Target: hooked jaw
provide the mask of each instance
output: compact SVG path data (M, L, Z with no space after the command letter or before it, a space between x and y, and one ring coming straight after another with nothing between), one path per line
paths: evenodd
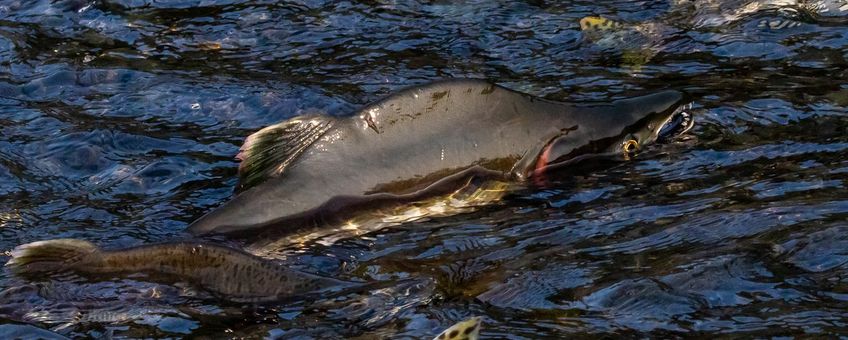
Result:
M662 143L666 143L687 132L694 126L694 117L691 113L694 104L691 102L678 108L663 124L657 133L656 141Z
M670 113L668 112L649 117L647 122L643 126L638 128L633 132L625 135L620 145L611 150L614 153L617 149L623 154L625 159L627 160L645 145L656 143L667 143L690 130L694 125L694 118L690 112L693 106L692 102L674 108Z
M687 105L682 93L670 91L650 96L642 97L650 101L632 101L621 107L622 112L631 112L623 115L633 117L642 117L626 127L608 130L611 134L581 145L575 145L573 139L567 138L555 138L549 141L538 153L532 168L527 177L537 177L547 171L593 157L623 155L625 160L629 160L635 153L644 147L655 142L666 143L685 133L693 127L694 119L690 111L692 107L691 101ZM615 124L617 119L605 120L603 124ZM595 128L603 128L603 125Z

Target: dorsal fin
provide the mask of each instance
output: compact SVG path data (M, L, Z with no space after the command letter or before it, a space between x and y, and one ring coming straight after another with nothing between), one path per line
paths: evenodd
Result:
M236 157L241 161L239 168L239 184L236 191L243 191L269 178L277 176L284 172L287 167L302 154L304 150L318 139L332 126L333 117L317 115L309 115L297 117L266 127L247 137Z
M438 335L432 340L478 340L482 318L478 316L475 316L460 322L450 327Z

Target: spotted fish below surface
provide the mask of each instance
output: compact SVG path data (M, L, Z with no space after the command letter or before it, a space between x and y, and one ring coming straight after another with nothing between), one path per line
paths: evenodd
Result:
M12 258L5 264L15 273L22 276L37 274L52 274L65 271L81 274L105 274L142 273L173 276L176 280L188 282L206 290L227 301L253 303L282 300L319 293L330 293L361 286L357 283L348 282L289 269L281 265L236 249L212 244L196 242L162 243L115 250L103 250L88 241L73 239L56 239L29 243L16 247L11 253Z
M697 29L726 27L762 13L772 13L782 15L786 21L806 17L816 20L822 20L827 21L828 18L848 17L848 0L672 0L669 14L661 20L678 27Z
M452 326L445 330L432 340L478 340L480 330L482 323L482 318L478 316L476 317L472 317L462 321Z
M636 71L659 53L665 49L666 39L676 36L683 30L720 30L731 26L762 13L772 13L780 15L778 19L760 19L758 28L771 31L783 30L801 27L803 18L815 21L830 22L836 21L843 22L848 20L848 0L672 0L667 14L653 20L632 23L601 16L588 16L581 19L579 25L585 39L605 51L620 54L622 64Z
M674 129L664 129L675 117L688 114L681 109L688 102L680 92L670 91L607 103L567 103L545 100L479 80L459 79L411 87L365 107L347 117L310 116L298 117L263 129L247 138L240 154L240 192L230 201L200 218L188 227L194 235L225 234L238 237L267 239L346 225L364 215L376 214L454 194L472 181L481 182L532 183L541 179L553 169L596 156L623 155L663 138L661 130L675 135Z

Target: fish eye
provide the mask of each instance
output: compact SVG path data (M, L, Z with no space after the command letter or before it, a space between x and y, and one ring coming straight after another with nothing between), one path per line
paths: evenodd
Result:
M638 141L634 139L627 139L622 145L622 151L627 155L629 155L635 153L640 147Z

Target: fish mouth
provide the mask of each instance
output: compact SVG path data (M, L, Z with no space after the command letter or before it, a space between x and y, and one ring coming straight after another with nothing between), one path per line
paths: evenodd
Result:
M691 112L694 103L688 103L690 104L683 105L674 111L659 130L657 137L657 141L663 143L669 142L690 130L694 125L695 120Z

